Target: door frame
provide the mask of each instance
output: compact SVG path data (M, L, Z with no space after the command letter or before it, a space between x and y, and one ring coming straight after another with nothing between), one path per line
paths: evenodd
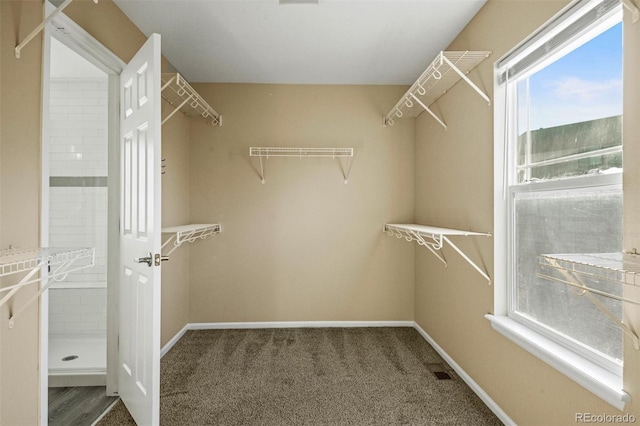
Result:
M48 142L49 126L48 122L50 61L50 41L53 37L108 74L108 232L107 307L107 371L106 382L108 395L117 395L118 335L118 285L120 194L119 178L120 174L119 141L120 136L119 91L120 74L126 64L81 27L63 13L59 13L44 29L42 83L41 168L42 172L41 183L40 246L48 247L49 231L49 147ZM48 339L49 301L48 292L44 292L41 297L40 306L40 425L48 425ZM45 5L45 16L55 10L55 6L47 1Z

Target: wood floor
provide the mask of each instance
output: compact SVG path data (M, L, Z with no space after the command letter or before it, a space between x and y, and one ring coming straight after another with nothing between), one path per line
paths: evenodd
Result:
M110 397L106 396L106 387L97 386L95 387L74 387L52 388L48 388L48 421L50 426L89 426L119 397Z

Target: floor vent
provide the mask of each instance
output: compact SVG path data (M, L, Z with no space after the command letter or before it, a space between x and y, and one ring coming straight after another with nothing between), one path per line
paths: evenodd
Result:
M446 370L446 369L443 364L439 363L435 363L431 364L426 365L431 373L432 372L437 379L440 380L451 380L452 378L450 375Z

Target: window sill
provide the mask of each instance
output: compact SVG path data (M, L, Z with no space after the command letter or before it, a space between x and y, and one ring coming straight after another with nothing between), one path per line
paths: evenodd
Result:
M623 382L622 378L584 358L564 347L535 332L529 328L505 316L499 316L488 314L484 316L491 322L492 328L530 353L556 369L621 411L624 410L625 404L631 400L630 395L623 390Z

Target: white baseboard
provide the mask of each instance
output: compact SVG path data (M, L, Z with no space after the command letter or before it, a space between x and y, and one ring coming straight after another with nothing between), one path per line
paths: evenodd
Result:
M414 322L413 326L422 336L454 370L476 394L492 411L506 426L517 425L484 390L453 360L453 358L446 353L443 348L438 345L432 337L421 328L418 324Z
M188 330L232 329L256 329L279 328L344 328L367 327L414 327L414 321L314 321L292 322L282 321L284 322L232 322L210 323L188 323L162 347L160 354L161 358L181 339Z
M225 329L256 329L279 328L339 328L372 327L414 327L414 321L307 321L295 322L283 321L281 322L234 322L212 323L193 323L187 324L188 330Z
M283 321L281 322L232 322L210 323L188 323L161 349L161 357L165 355L183 336L189 330L236 329L296 328L344 328L367 327L413 327L438 353L506 426L517 425L480 386L446 353L442 347L414 321L311 321L293 322Z
M161 350L160 355L161 358L179 341L190 328L189 327L190 324L187 324L170 339Z

